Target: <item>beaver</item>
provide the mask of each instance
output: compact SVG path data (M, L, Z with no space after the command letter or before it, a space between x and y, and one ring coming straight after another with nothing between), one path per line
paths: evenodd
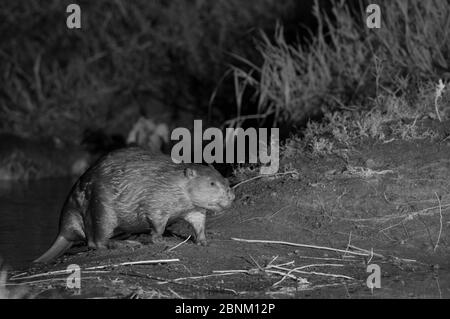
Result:
M169 156L136 147L130 147L111 152L100 159L82 175L74 185L65 202L60 216L59 233L51 248L33 262L46 263L58 257L76 242L86 241L89 248L98 249L114 247L115 237L124 234L151 233L152 242L160 242L167 224L179 219L184 219L194 228L196 244L206 245L205 228L206 211L219 212L230 207L235 197L227 179L212 167L199 164L175 164Z

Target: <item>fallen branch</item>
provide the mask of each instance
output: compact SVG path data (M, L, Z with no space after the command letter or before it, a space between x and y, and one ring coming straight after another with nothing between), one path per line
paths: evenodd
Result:
M175 262L181 261L178 259L162 259L160 260L150 260L130 262L125 262L117 264L112 264L97 266L89 267L80 270L85 271L108 268L113 267L125 266L132 265L151 264L155 264ZM64 270L53 271L49 272L36 274L28 276L13 276L8 280L19 280L35 278L40 277L56 275L69 274L73 273L73 270L66 269Z
M3 285L5 286L15 286L28 285L45 282L54 281L67 281L67 278L65 277L61 278L51 278L38 280L32 281L28 281L17 283L7 283ZM83 280L90 279L101 279L98 277L82 277Z
M378 257L382 259L385 259L385 256L381 255L382 254L375 253L372 251L371 251L357 247L353 245L349 244L348 247L352 249L360 251L365 253L369 256L373 256Z
M440 198L436 192L435 193L436 197L438 201L439 207L440 223L440 227L438 237L436 243L434 247L434 251L436 251L439 246L440 239L442 234L443 224L443 222L442 207Z
M414 259L412 259L402 258L390 255L387 257L383 255L376 253L372 252L374 251L369 251L365 249L360 248L353 245L352 244L350 248L364 252L366 252L372 255L386 260L390 258L391 259L399 261L406 263L419 263L424 265L426 264L421 263Z
M334 258L318 257L306 256L297 256L297 258L310 259L320 260L331 261L340 261L353 262L360 261L357 259L352 259ZM353 258L355 257L353 256L348 256Z
M74 271L70 270L64 269L66 270L50 271L52 272L40 273L36 274L27 276L20 276L18 277L14 276L8 279L11 280L19 280L35 278L40 277L56 275L68 274L73 272Z
M180 243L167 250L167 252L171 251L177 248L187 242L191 237L191 235L189 235L187 239Z
M302 280L305 281L305 279L296 276L292 274L293 272L301 274L316 275L337 278L341 278L350 280L354 280L354 278L348 276L336 274L332 274L320 272L314 272L302 271L302 269L310 268L315 267L345 267L341 264L317 264L305 265L294 268L287 268L283 266L287 265L291 265L293 262L286 263L278 265L272 265L271 263L263 268L254 268L246 270L217 270L212 272L220 275L247 274L252 275L259 274L263 273L274 274L282 276L281 280L277 281L273 286L275 286L279 284L287 278L290 278L298 281Z
M161 284L175 283L180 281L189 280L194 280L203 279L211 277L225 276L230 275L237 273L237 271L233 271L235 272L223 273L217 274L213 274L198 276L183 277L172 279L165 281L160 281L156 283ZM246 271L241 271L244 272Z
M125 262L117 264L113 264L98 266L91 267L85 268L85 270L102 269L112 267L127 266L132 265L151 264L158 264L165 263L178 262L181 260L177 259L162 259L160 260L149 260L141 261L129 262Z
M309 265L305 266L297 267L293 269L277 266L273 266L273 267L287 272L285 276L280 280L272 285L275 286L279 284L287 278L287 276L294 272L302 274L316 275L329 277L346 279L351 280L356 280L352 277L338 274L333 274L318 272L312 272L302 271L301 269L308 267L318 266L316 265ZM322 265L329 266L336 266L343 267L343 265L325 264Z
M282 241L260 240L252 240L236 238L231 238L232 240L241 242L254 243L275 244L285 245L299 247L317 249L331 251L338 252L346 254L350 254L360 256L368 257L369 255L366 253L354 252L346 250L340 249L331 248L331 247L320 246L301 244L294 243Z

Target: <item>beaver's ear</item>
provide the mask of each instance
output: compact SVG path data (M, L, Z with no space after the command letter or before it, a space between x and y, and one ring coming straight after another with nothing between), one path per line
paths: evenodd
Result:
M193 178L197 176L197 171L195 169L189 168L185 168L184 173L186 177L190 179L191 178Z

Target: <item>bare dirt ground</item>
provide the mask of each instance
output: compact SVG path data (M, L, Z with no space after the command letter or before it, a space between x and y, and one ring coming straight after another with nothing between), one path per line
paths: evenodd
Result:
M146 245L139 248L124 248L101 251L74 250L52 265L29 270L28 274L65 269L69 264L76 264L83 268L143 260L176 259L180 261L153 265L138 265L114 267L81 272L81 289L78 295L66 287L66 275L40 276L12 281L17 282L29 282L30 293L39 298L64 297L81 298L348 298L450 298L450 220L448 216L450 205L450 141L443 139L438 141L413 141L367 142L348 150L346 157L334 156L314 157L307 155L298 155L283 161L282 166L288 164L299 173L295 178L289 175L252 180L237 187L235 206L219 216L210 216L207 223L208 247L200 247L188 241L171 250L190 235L190 229L181 222L170 227L164 244L148 244L148 235L137 238ZM366 284L368 264L378 264L381 270L381 288L369 289ZM307 248L278 244L240 242L231 238L278 241L326 247L331 249ZM347 254L333 249L348 250ZM301 272L287 272L295 268Z

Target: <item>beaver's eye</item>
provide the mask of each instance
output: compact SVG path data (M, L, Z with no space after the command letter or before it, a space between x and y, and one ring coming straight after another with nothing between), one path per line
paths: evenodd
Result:
M210 186L215 186L216 185L215 182L210 182Z

